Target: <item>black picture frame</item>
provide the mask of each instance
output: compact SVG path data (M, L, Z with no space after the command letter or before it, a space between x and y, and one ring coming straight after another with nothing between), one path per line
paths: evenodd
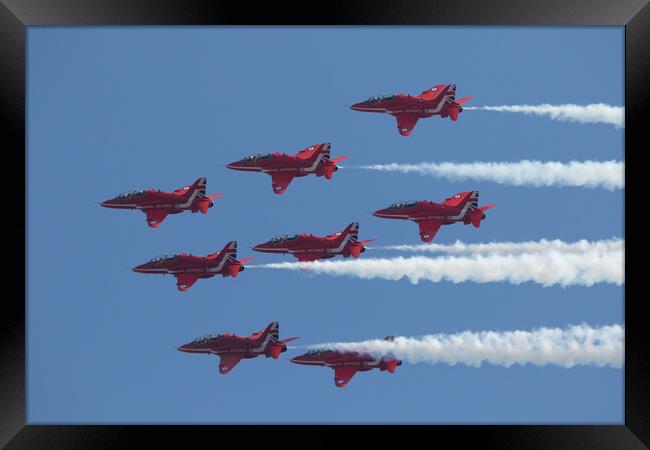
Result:
M539 0L385 1L344 1L290 3L260 2L253 5L246 2L149 0L0 0L0 89L3 94L0 104L5 131L4 153L10 172L24 174L25 196L12 195L9 210L10 220L5 220L8 240L16 246L14 254L26 263L27 177L25 162L25 122L26 26L172 25L409 25L592 26L616 25L625 27L625 123L626 175L625 204L636 208L625 208L625 239L635 243L641 241L638 215L647 202L640 198L643 165L639 161L650 146L642 121L647 117L650 79L650 7L647 0ZM409 427L409 441L412 431L425 431L429 443L449 439L456 445L507 449L576 448L647 448L650 444L650 360L646 345L648 335L639 274L644 268L628 263L625 278L625 425L486 425ZM248 440L254 435L236 426L46 426L26 425L25 358L25 309L28 275L25 263L23 296L7 295L3 301L0 385L0 444L10 448L95 448L132 447L134 438L145 439L149 446L165 442L179 433L185 443L209 439L216 444L226 439L223 433ZM387 433L361 428L369 446L380 436L380 444L405 437L406 433ZM627 246L627 260L635 260L634 255L642 251L639 245ZM5 285L16 284L9 272L5 274ZM255 434L263 440L270 430ZM11 259L14 272L20 266ZM14 235L23 237L24 247ZM608 211L604 204L603 214L618 213ZM185 439L190 432L193 440Z

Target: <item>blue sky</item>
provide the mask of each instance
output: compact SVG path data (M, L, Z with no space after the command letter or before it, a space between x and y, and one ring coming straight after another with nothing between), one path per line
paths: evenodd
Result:
M29 423L229 423L233 422L420 423L623 423L623 369L606 368L516 367L404 364L392 375L377 371L359 373L345 389L335 388L331 369L297 366L287 361L300 350L289 350L278 360L259 358L241 362L227 377L217 373L217 357L180 353L175 347L203 334L225 332L247 335L278 319L283 337L301 336L295 345L464 331L507 330L586 323L595 326L623 323L623 288L613 285L561 288L524 285L366 280L290 271L248 270L236 278L200 279L187 294L176 291L174 278L136 274L129 269L161 253L209 254L238 239L241 257L255 256L254 264L294 260L290 257L256 253L248 248L277 234L303 232L326 235L359 220L361 239L376 238L381 245L419 243L416 224L376 219L368 213L398 200L441 200L457 192L478 189L482 203L497 203L479 229L458 224L441 228L437 243L561 239L567 241L623 237L623 190L515 187L475 181L456 182L421 176L342 169L329 181L311 176L295 180L284 195L274 195L268 175L229 171L223 165L250 153L279 151L293 153L314 143L332 142L332 156L349 155L348 164L545 160L623 160L623 130L608 125L566 123L533 116L465 110L457 123L435 117L419 121L411 137L400 137L391 116L351 112L347 106L375 94L402 92L415 95L437 83L456 82L458 97L474 96L469 105L599 103L623 105L623 28L501 28L401 27L240 28L234 27L76 28L28 28L28 418ZM127 190L156 188L171 192L202 176L208 178L208 193L224 192L207 215L185 213L168 217L159 229L148 229L142 212L101 209L97 203ZM367 251L364 257L396 254Z

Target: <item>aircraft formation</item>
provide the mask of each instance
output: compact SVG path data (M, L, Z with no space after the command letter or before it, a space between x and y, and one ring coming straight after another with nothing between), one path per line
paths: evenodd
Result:
M225 165L230 170L267 173L271 176L272 189L275 194L283 194L294 179L312 174L330 180L339 168L337 164L349 157L341 156L331 159L331 142L312 145L292 155L278 152L251 155ZM399 202L371 214L378 218L410 220L418 224L421 241L432 242L441 226L459 222L479 228L481 221L486 218L485 211L495 205L478 206L478 190L457 193L440 203L425 200L412 202ZM386 113L396 117L399 135L409 136L419 119L435 115L457 121L463 104L472 98L455 99L456 84L436 85L417 96L402 94L376 97L354 104L350 108L357 111ZM224 194L207 194L207 178L201 177L191 184L171 192L152 189L128 192L100 203L103 208L139 210L145 213L147 225L153 228L159 228L168 215L188 211L206 214L214 205L214 199ZM184 292L189 290L198 280L218 276L236 278L245 268L244 264L254 258L237 259L237 241L231 240L219 251L203 256L184 253L156 257L133 268L134 273L169 275L175 276L177 289ZM212 354L220 356L219 372L226 375L242 360L263 355L277 360L287 349L287 343L298 338L279 339L279 322L272 322L265 329L248 336L239 336L227 333L202 337L180 346L178 350L188 353ZM358 259L366 250L366 245L376 239L359 240L359 222L352 222L342 230L322 237L305 233L279 236L254 246L253 251L265 253L291 254L301 263L337 257ZM329 367L333 369L335 387L345 387L357 372L377 369L394 373L401 361L391 356L376 357L370 354L321 348L290 359L293 364Z

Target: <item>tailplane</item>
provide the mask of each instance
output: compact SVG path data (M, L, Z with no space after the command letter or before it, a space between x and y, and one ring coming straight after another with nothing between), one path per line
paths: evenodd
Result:
M445 117L449 116L453 121L457 121L459 115L463 110L462 104L466 103L474 97L466 97L459 100L451 100L445 107L440 117Z
M278 359L281 353L287 351L287 343L298 339L298 337L294 337L281 340L279 338L279 322L273 322L268 325L266 329L260 332L258 339L262 342L267 342L266 346L264 350L267 357L271 357L275 359Z
M195 181L192 185L185 187L180 190L176 191L185 197L188 201L192 201L191 209L193 213L200 211L201 213L206 214L213 205L213 199L224 195L220 193L210 195L208 196L206 192L207 184L207 177L201 177Z
M495 204L489 204L474 209L469 211L468 215L472 224L477 228L481 227L480 226L480 222L486 218L485 211L497 205Z

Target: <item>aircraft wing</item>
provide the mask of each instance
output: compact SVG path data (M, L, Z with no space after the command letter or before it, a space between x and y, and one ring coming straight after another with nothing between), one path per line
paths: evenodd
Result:
M219 370L220 374L227 374L240 362L242 358L240 355L232 353L229 353L220 355Z
M145 211L147 218L147 224L151 227L159 227L163 220L167 217L168 213L166 210L158 209L153 209Z
M424 221L417 221L419 227L421 239L426 242L431 242L435 236L442 224L441 222L437 221L429 220Z
M397 122L397 126L398 130L401 135L406 136L410 135L416 124L418 120L418 116L414 114L406 113L396 115Z
M174 275L177 277L177 288L181 291L188 291L191 287L199 278L197 275L194 274L184 273Z
M336 387L344 387L348 384L352 377L356 374L357 370L356 368L349 366L339 366L334 369L335 371L334 379Z
M272 177L272 183L273 191L277 194L283 194L293 179L293 175L285 172L276 172L271 175Z

